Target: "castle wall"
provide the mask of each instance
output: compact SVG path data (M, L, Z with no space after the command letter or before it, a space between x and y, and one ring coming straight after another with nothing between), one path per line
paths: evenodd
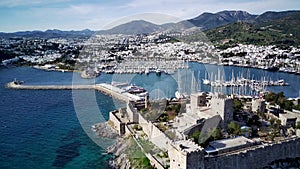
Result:
M186 153L176 149L173 145L172 145L168 151L168 155L170 159L170 169L185 169L187 168L186 164L187 166L187 155Z
M127 104L126 111L127 111L130 122L138 123L139 114L137 110L134 106L134 102L130 102Z
M255 112L258 110L259 111L265 113L266 112L266 108L265 101L260 99L253 99L252 102L252 111Z
M162 164L159 163L157 159L150 154L148 153L145 154L146 156L150 161L151 165L155 167L157 169L164 169L164 166L163 168Z
M152 122L148 121L147 120L143 118L143 116L139 114L139 123L143 130L150 140L153 143L158 147L161 149L166 150L168 150L169 144L171 141L164 133L155 126Z
M201 130L204 124L202 121L201 123L197 124L194 125L184 131L184 134L188 136L191 136L194 132L199 131Z
M117 111L118 110L109 112L109 119L113 124L113 128L115 128L118 132L119 135L121 135L125 134L125 124L120 121L120 120L115 114Z
M240 153L236 154L225 155L206 157L204 159L204 167L207 169L216 169L220 168L225 169L238 169L242 168L244 169L261 168L267 165L273 161L280 159L300 157L300 138L295 138L281 143L279 143L270 145L260 146L254 149L242 151Z

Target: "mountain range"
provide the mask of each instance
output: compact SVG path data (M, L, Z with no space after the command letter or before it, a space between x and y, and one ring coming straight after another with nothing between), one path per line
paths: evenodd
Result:
M235 22L212 29L205 31L206 36L214 43L225 47L237 44L238 43L248 44L265 45L274 45L283 47L296 46L300 45L300 11L291 11L284 13L276 13L268 12L256 17L250 22Z
M273 34L277 32L281 33L281 36L288 34L288 35L293 34L293 36L298 38L300 21L296 18L300 18L300 11L287 11L275 12L269 11L259 15L254 15L244 11L223 11L216 13L208 13L206 12L194 18L185 20L177 23L169 23L161 25L154 24L143 20L137 20L122 24L107 30L94 31L86 29L81 31L62 31L57 29L44 31L30 31L10 33L0 33L0 37L42 37L46 38L57 37L79 37L90 36L95 33L104 34L139 34L144 33L148 34L153 32L171 29L185 29L193 27L198 27L207 33L209 38L212 38L212 41L218 41L226 39L232 39L239 36L238 32L244 32L251 31L246 36L254 35L256 33L267 32L265 31L256 31L262 27L266 27L269 34ZM229 33L234 32L236 33Z

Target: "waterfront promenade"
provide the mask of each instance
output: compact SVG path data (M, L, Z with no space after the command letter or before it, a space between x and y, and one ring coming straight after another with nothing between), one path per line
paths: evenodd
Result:
M99 84L83 85L29 85L17 84L14 82L10 82L6 84L7 88L8 88L20 90L95 90L110 96L116 99L127 102L130 101L137 101L141 99L141 98L133 94L127 92L115 86L109 84L103 83Z

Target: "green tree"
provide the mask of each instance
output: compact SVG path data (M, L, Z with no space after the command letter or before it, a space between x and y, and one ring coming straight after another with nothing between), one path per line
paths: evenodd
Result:
M296 129L300 129L300 121L298 121L296 125Z
M243 103L238 99L234 99L234 113L236 113L240 112L243 106Z
M220 128L217 128L213 129L211 136L214 140L218 140L222 138L223 136L222 132L221 132Z
M276 94L277 93L271 92L269 93L265 96L266 101L269 102L274 105L275 104L279 105L282 108L286 110L290 110L290 111L292 110L294 106L292 101L286 99L286 97L285 97L283 92L280 92ZM299 107L300 109L300 106Z
M275 104L276 96L277 95L273 92L269 92L271 93L266 94L265 99L266 101L271 103L272 105L272 103Z
M196 131L189 137L192 138L197 144L198 142L198 140L200 135L200 131Z
M299 110L300 110L300 104L298 99L298 104L293 107L294 109Z
M233 135L237 135L241 134L241 132L240 125L237 123L233 121L232 121L228 124L227 128L228 127L227 129L229 134Z

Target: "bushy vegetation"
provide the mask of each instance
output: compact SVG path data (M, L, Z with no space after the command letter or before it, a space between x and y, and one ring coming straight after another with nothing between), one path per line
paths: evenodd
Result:
M220 128L217 128L213 129L211 137L214 139L212 140L217 140L222 139L223 135L221 129Z
M243 106L243 105L242 101L238 99L234 99L234 112L235 114L241 111Z
M194 142L198 143L198 140L200 135L200 131L196 131L193 133L192 134L190 137L192 139L193 139Z
M142 127L140 125L136 124L134 124L133 129L136 130L140 130L138 131L142 130Z
M175 104L171 104L165 99L161 101L148 102L148 108L144 108L140 110L140 112L143 116L146 119L152 121L167 122L174 119L180 112L185 111L184 108L181 103Z
M237 123L233 121L232 121L228 124L227 129L227 130L229 134L234 136L242 134L241 133L240 125Z
M269 133L267 135L267 140L272 141L274 141L274 138L280 134L281 124L281 120L272 118L271 120L270 118L270 123L271 125L269 127Z
M218 127L215 128L210 131L212 132L204 133L203 134L199 131L196 131L190 135L190 139L191 139L196 143L201 146L204 147L208 146L209 142L222 139L223 138L223 134L220 128Z
M300 16L299 18L300 12L292 15L275 20L271 21L250 23L244 22L239 22L230 24L214 29L209 30L205 32L211 41L220 44L220 48L226 48L234 45L240 43L246 44L263 45L274 45L282 47L296 46L300 44L300 36L299 32L300 28Z
M265 100L268 102L269 102L274 105L276 104L280 106L282 108L286 110L290 110L290 111L294 108L298 109L297 108L299 107L300 108L299 104L296 106L294 106L292 101L288 100L287 99L284 95L284 93L282 92L277 93L271 92L269 93L265 96Z
M296 125L296 129L300 129L300 121L298 121Z
M11 59L17 56L15 53L7 50L2 50L1 48L0 53L0 61L8 59Z
M151 165L149 160L145 155L140 148L133 139L131 139L131 143L126 152L127 156L128 155L130 163L132 167L132 168L141 169L153 169L153 167Z
M298 104L294 106L294 109L299 110L300 110L300 98L298 101Z

